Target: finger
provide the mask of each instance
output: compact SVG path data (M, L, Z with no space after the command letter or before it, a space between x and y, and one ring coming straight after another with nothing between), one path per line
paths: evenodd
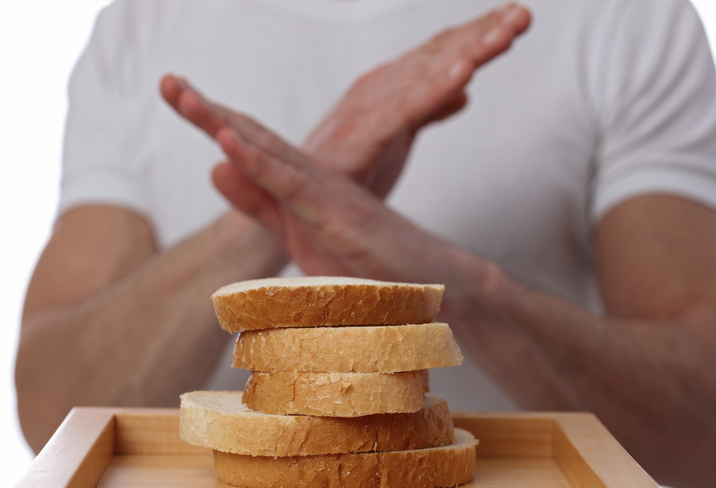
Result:
M410 88L401 92L410 99L403 102L404 107L412 107L412 114L406 114L408 124L428 120L425 113L434 111L463 91L476 70L507 50L515 38L527 29L530 21L529 10L514 4L510 4L502 8L494 11L486 16L464 25L444 32L408 56L413 75ZM410 76L405 79L410 82Z
M322 236L322 240L343 255L351 254L348 249L354 250L360 247L358 243L377 236L380 229L387 230L386 237L390 240L391 225L378 225L377 215L382 213L394 220L397 216L385 209L378 199L343 175L320 168L309 160L304 161L301 168L280 160L241 140L230 130L221 130L217 138L222 148L236 168L274 197L279 207L290 211L313 234ZM360 230L373 229L365 234ZM361 247L359 254L365 254Z
M508 4L501 12L501 16L500 20L502 24L508 26L513 29L516 34L522 34L527 30L531 22L531 16L530 11L526 8L516 4Z
M413 85L413 89L402 92L410 99L403 102L403 106L412 107L413 114L408 113L406 123L413 124L436 120L432 117L426 117L426 112L435 112L437 107L441 108L457 97L463 91L476 70L507 50L517 36L526 30L530 22L530 12L521 6L510 4L482 18L460 27L448 31L436 37L432 41L415 52L413 70L419 74L424 71L423 81Z
M487 56L487 59L478 59L479 64L483 64L508 49L515 38L526 31L531 21L531 16L529 10L521 6L514 4L509 4L495 12L495 19L496 23L482 36L481 41L487 48L486 52L481 51L478 56Z
M283 142L280 138L276 138L270 131L248 116L211 101L193 88L186 87L179 98L178 105L180 114L206 132L214 139L222 128L230 128L241 134L247 140L267 151L273 152L285 149Z
M165 100L183 117L207 133L210 137L214 138L219 130L224 127L231 127L248 133L260 129L260 125L243 115L211 101L197 90L185 79L169 74L163 77L160 83L161 93Z
M226 108L212 102L193 87L189 83L186 79L169 74L163 77L160 84L162 94L166 101L183 117L201 129L213 138L220 129L228 125L235 125L240 122L240 115Z
M282 217L282 231L289 253L298 260L307 271L314 273L321 269L325 272L372 273L377 276L401 272L414 261L406 260L405 251L412 255L421 242L432 242L407 220L383 206L376 198L344 176L337 174L327 174L308 160L301 168L279 160L244 141L229 129L223 129L216 137L234 166L274 197ZM301 232L304 239L287 239L286 237ZM403 243L398 247L395 242L398 235Z
M284 161L290 162L295 165L299 165L307 158L301 151L267 128L252 118L246 115L238 113L231 113L230 122L224 128L230 128L246 142L264 152Z
M233 165L227 162L223 162L216 165L212 172L212 181L221 194L236 208L245 214L257 220L270 229L277 233L281 233L281 219L275 198L259 186Z
M357 272L339 255L334 255L331 248L317 235L313 226L302 220L287 214L287 210L282 208L274 197L257 185L240 170L230 163L220 163L215 167L212 175L217 189L238 209L245 214L257 220L282 238L287 251L294 261L308 274L352 276ZM287 238L301 233L302 238Z
M210 102L194 90L185 90L179 97L177 103L177 107L179 114L205 132L213 139L221 128L232 125L232 115L228 110L221 107Z
M475 70L509 48L513 39L526 30L530 20L529 12L522 7L511 4L468 24L443 32L424 45L393 62L380 67L357 81L338 107L309 137L305 146L321 160L330 160L346 150L358 153L363 148L387 143L404 130L416 131L427 123L450 116L464 106L462 102L452 105L453 100L462 101L461 95Z
M259 147L263 150L283 159L293 159L297 150L250 117L244 114L229 109L219 104L214 103L191 86L187 80L170 75L166 75L160 83L163 96L180 115L204 131L211 137L215 139L219 131L224 128L232 128L246 140Z
M160 81L160 92L162 96L169 105L176 109L179 96L183 90L178 81L177 77L171 74L165 74Z
M309 160L300 161L296 164L287 160L278 158L241 137L241 135L230 129L221 129L217 135L217 141L234 166L281 203L289 206L291 210L308 223L317 223L321 204L308 196L321 194L321 191L314 191L323 179L321 173L312 171L312 164Z
M529 10L516 4L508 4L474 21L448 30L440 34L415 52L416 58L426 57L430 59L438 59L443 58L449 60L448 65L455 61L454 55L471 61L477 66L482 65L504 51L514 38L526 31L530 23L531 18ZM438 71L445 67L438 64Z
M220 107L210 103L207 99L200 94L184 79L168 73L160 80L160 91L166 102L180 115L213 137L219 129L228 123L228 114Z
M439 121L447 118L462 110L468 104L468 97L465 92L461 92L452 99L448 100L442 107L440 107L434 112L426 117L425 121L420 123L421 126L426 125L430 123Z
M300 226L302 222L292 221L281 214L281 210L272 196L264 191L238 169L228 162L216 164L212 174L215 186L229 201L236 208L243 213L255 219L267 228L283 238L283 243L290 256L301 265L302 269L308 274L351 276L356 273L338 256L334 257L319 240L313 238L303 230L297 230L305 235L303 239L288 239L284 236L298 232L294 227Z
M280 220L275 199L229 163L219 163L212 172L212 180L215 186L236 208L260 221L273 230L280 231ZM213 137L224 127L234 125L240 115L232 113L226 109L210 102L191 87L185 79L167 73L162 79L160 83L161 94L168 103L183 116ZM258 130L263 129L248 118L242 124L250 130Z
M283 239L286 250L294 262L298 264L307 275L357 276L356 271L341 255L334 252L330 242L327 242L315 233L313 228L307 226L301 221L286 214Z
M385 105L385 110L393 114L386 116L394 120L386 124L416 131L429 123L447 118L464 108L467 103L467 94L463 91L474 70L467 62L459 61L452 66L450 70L442 76L426 80L421 84L410 91L405 93L403 99L396 99L393 103ZM407 109L401 107L412 107Z

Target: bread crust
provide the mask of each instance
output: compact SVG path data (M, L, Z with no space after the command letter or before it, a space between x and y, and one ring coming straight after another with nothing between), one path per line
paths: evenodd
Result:
M372 453L336 454L337 455L274 458L245 456L214 451L214 467L217 475L222 482L246 488L304 488L308 486L322 486L338 488L420 488L453 487L470 481L474 477L476 439L470 433L461 429L455 429L456 443L451 446L427 449Z
M265 373L253 372L247 382L242 401L252 410L277 415L295 414L334 417L356 417L375 414L416 412L422 408L425 391L424 378L422 370L392 374L370 373L315 373L293 372Z
M414 413L385 414L351 418L271 415L254 412L241 403L241 392L198 391L181 394L180 423L180 437L190 444L236 454L277 457L418 449L450 445L454 440L454 429L447 402L441 399L426 397L422 408Z
M424 369L454 366L461 364L463 358L447 323L429 323L398 326L366 326L315 328L292 328L245 331L237 336L232 367L264 372L344 372L389 373L412 371Z
M221 327L230 332L289 327L345 326L354 325L396 325L426 323L432 322L439 311L444 285L424 285L384 282L354 278L326 277L304 277L300 278L276 278L235 283L220 289L212 295L215 311Z

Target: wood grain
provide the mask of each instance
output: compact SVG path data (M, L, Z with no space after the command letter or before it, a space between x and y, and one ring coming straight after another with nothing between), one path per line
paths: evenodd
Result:
M656 483L632 458L594 415L585 413L563 413L555 416L556 422L554 445L554 458L560 468L572 483L584 488L635 487L658 488Z
M492 413L454 412L452 416L455 427L466 429L473 433L480 441L477 451L477 457L526 457L533 458L552 457L552 445L554 422L553 417L548 415L528 415L509 413Z
M114 409L88 408L74 408L33 462L29 470L16 486L18 488L54 487L61 488L83 488L96 486L113 457L114 449Z
M502 457L506 462L527 458L531 460L547 457L552 458L558 469L570 486L585 488L618 488L627 486L631 488L658 488L657 484L631 457L592 413L557 413L553 412L527 413L490 413L458 412L453 414L455 426L469 430L481 441L477 451L478 461L478 472L485 458ZM476 484L471 486L483 486L477 475ZM519 469L511 469L513 475L518 473ZM545 486L560 486L549 484Z
M116 425L115 454L151 455L206 455L211 454L211 449L193 446L181 440L179 436L179 414L177 409L122 409L117 411L115 417Z
M210 454L208 455L178 456L172 455L151 456L135 455L118 455L113 458L97 488L141 487L146 488L227 488L227 485L220 482L214 473L212 458Z
M114 457L97 488L131 487L154 488L188 487L195 488L227 488L215 476L211 457L205 456L140 456L125 455ZM571 488L578 485L571 485L551 458L503 458L491 457L478 459L474 481L461 486L467 488Z
M30 470L17 488L49 487L68 488L96 486L100 488L142 487L147 488L189 487L196 488L217 488L226 486L215 478L210 450L187 445L179 437L179 409L78 408L73 410L55 435L33 463ZM656 484L633 460L594 415L582 413L491 413L459 412L453 414L455 426L469 430L480 439L475 479L463 488L657 488Z
M571 484L556 464L553 459L540 457L534 458L524 458L478 457L476 464L475 477L473 481L463 486L463 488L571 488L579 486Z

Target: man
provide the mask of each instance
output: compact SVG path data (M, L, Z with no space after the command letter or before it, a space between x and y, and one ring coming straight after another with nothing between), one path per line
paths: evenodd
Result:
M529 24L529 13L513 6L444 34L415 51L362 77L309 137L301 132L316 122L355 74L417 43L421 28L433 32L477 12L472 1L327 4L330 12L308 14L311 2L266 1L241 5L218 1L208 15L206 5L122 2L105 15L72 84L61 216L28 291L17 369L19 406L27 438L37 450L72 404L167 405L181 392L200 387L214 369L227 340L216 326L206 296L223 283L277 273L289 258L308 274L348 274L389 280L446 283L443 317L453 327L467 353L520 408L593 410L646 469L661 481L690 486L711 486L714 474L705 469L716 445L716 383L712 346L716 341L716 213L714 74L694 11L681 2L532 2L535 20L526 38L466 87L473 70L504 50ZM209 143L179 140L198 136L157 106L142 80L186 68L189 79L220 100L227 100L305 143L301 152L246 117L210 103L182 79L163 78L162 95L182 115L217 140L229 161L214 168L213 183L238 212L199 197L197 179L219 155ZM419 129L460 110L467 102L466 90L473 102L467 112L422 135L410 164L402 166ZM401 174L388 206L381 203ZM113 37L129 38L129 45L113 46ZM189 161L173 173L171 161Z

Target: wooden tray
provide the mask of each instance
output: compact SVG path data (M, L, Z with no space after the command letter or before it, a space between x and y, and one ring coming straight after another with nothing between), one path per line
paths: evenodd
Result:
M214 475L210 450L188 445L179 439L179 409L74 408L45 448L37 457L16 488L59 487L80 487L121 488L157 487L227 488ZM584 413L466 413L453 413L455 426L470 430L480 440L475 479L464 487L496 488L500 487L521 488L657 488L657 484L643 471L593 415Z

